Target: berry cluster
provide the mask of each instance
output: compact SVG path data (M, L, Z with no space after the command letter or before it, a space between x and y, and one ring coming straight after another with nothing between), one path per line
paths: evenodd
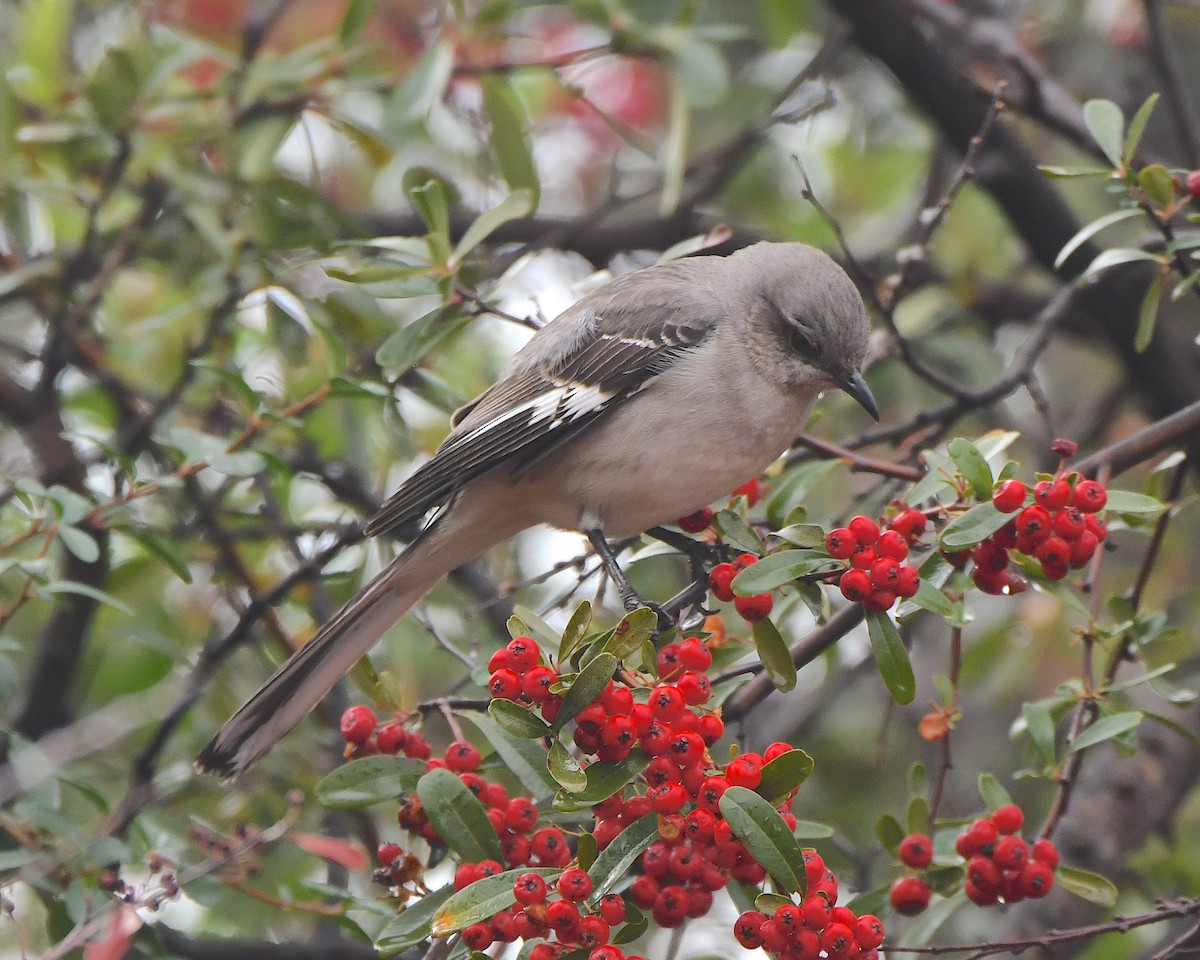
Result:
M887 529L883 531L875 520L861 515L852 518L847 525L830 531L825 540L826 548L832 558L849 562L846 568L838 577L838 585L844 597L853 602L861 602L868 611L882 612L891 608L898 598L907 598L916 594L919 584L918 568L904 563L908 556L910 546L925 528L926 516L918 510L903 509L890 522Z
M1020 480L1006 480L994 489L992 504L1003 513L1016 515L1005 526L975 546L968 554L974 562L973 580L980 589L989 594L1004 595L1023 592L1029 586L1025 577L1010 565L1010 550L1015 550L1036 560L1044 576L1053 580L1064 579L1070 570L1087 564L1107 535L1107 527L1099 515L1107 501L1107 492L1102 484L1073 473L1039 481L1031 491ZM968 555L964 552L948 557L953 564L964 566Z
M799 903L792 902L779 905L771 915L755 910L746 911L739 916L734 927L735 938L746 949L764 948L771 955L789 960L814 960L819 957L835 960L875 960L885 935L882 921L870 914L858 916L846 906L835 906L836 886L831 897L814 878L825 869L816 855L812 859L806 858L805 865L810 884L805 898Z
M751 553L743 553L733 561L719 563L712 568L709 577L710 589L716 598L725 602L733 602L736 612L745 620L752 623L768 616L773 608L773 598L769 592L744 596L735 596L731 585L733 580L740 572L758 561L759 557Z
M381 723L373 709L365 705L358 705L348 708L343 714L340 721L340 733L347 743L346 752L347 759L380 754L394 755L399 754L415 759L429 759L432 753L430 745L419 732L407 730L397 719Z
M975 903L983 906L1045 896L1053 888L1055 868L1059 861L1058 849L1050 839L1040 839L1030 845L1018 835L1025 818L1019 807L1010 804L997 809L988 816L974 820L956 839L955 850L965 861L964 893ZM908 875L895 881L891 887L890 900L894 910L905 915L918 915L929 905L932 890L926 879L919 875ZM933 860L933 844L925 834L911 834L903 838L896 852L907 867L920 871L929 867Z

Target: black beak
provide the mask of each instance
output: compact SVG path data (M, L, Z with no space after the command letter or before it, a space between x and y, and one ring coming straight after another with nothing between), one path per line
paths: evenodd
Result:
M880 414L875 400L868 386L860 373L856 372L849 376L834 375L835 382L869 413L877 423L880 419Z

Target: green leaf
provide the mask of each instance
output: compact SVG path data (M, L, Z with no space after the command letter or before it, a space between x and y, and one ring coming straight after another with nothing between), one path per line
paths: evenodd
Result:
M552 726L553 730L558 730L587 706L603 691L613 676L618 666L618 660L609 653L601 652L594 657L575 677L566 693L561 707Z
M637 858L660 836L657 814L649 813L626 827L598 856L588 872L593 881L593 891L589 901L594 904L624 879L629 869Z
M558 868L532 867L524 866L478 880L449 897L432 919L431 928L434 936L443 937L477 922L489 919L515 902L514 883L518 876L531 872L548 879L557 877L563 871Z
M439 177L431 177L420 184L410 187L407 191L409 197L428 229L428 240L432 261L437 264L443 264L448 260L450 251L449 204L447 196L447 188Z
M455 55L454 44L450 42L436 41L426 50L392 94L387 107L387 121L385 131L392 140L409 125L424 118L442 97L452 74Z
M981 773L978 778L977 785L980 795L988 809L993 810L1012 804L1012 798L992 773Z
M937 588L925 580L921 580L918 585L917 593L909 599L915 605L942 618L952 625L961 625L963 613L960 604L956 604Z
M1122 166L1124 117L1119 106L1111 101L1102 99L1093 99L1086 102L1083 107L1083 119L1089 131L1105 155L1115 168Z
M1075 178L1109 176L1114 172L1108 167L1095 167L1048 165L1039 165L1038 169L1046 175L1052 178Z
M690 127L690 108L678 74L673 72L670 77L667 100L668 110L666 135L662 150L661 168L663 181L658 210L659 214L664 217L670 216L678 206L687 166L688 153L687 149Z
M721 813L729 823L733 832L745 845L751 856L763 866L781 888L791 893L804 893L806 887L802 853L799 843L776 808L755 792L743 787L731 786L722 796L719 803Z
M431 937L431 922L434 916L454 893L453 886L448 884L407 906L381 930L373 945L382 958L394 956L420 944Z
M1055 270L1060 268L1078 248L1098 232L1113 224L1128 219L1142 216L1143 212L1138 208L1124 208L1100 217L1084 226L1063 246L1056 259L1054 265Z
M617 762L595 762L586 767L585 772L587 784L584 789L570 798L578 806L597 804L622 789L636 776L645 770L647 759L639 750L635 750L628 758Z
M1169 265L1167 260L1164 256L1135 248L1117 248L1104 251L1093 260L1080 279L1085 280L1106 269L1123 264L1134 262L1153 262L1165 268Z
M490 121L491 133L490 143L502 177L512 190L528 190L531 210L537 207L540 187L528 133L528 124L524 110L507 77L499 73L489 73L483 79L482 86L484 111Z
M586 638L592 617L592 609L589 601L584 600L576 608L562 634L558 654L560 664L567 662Z
M1144 716L1140 711L1128 711L1103 717L1092 724L1070 743L1068 749L1069 753L1077 752L1118 736L1136 728L1141 722Z
M579 793L585 790L588 781L586 773L577 760L563 745L560 741L555 740L551 745L547 758L547 769L555 781L564 789L571 793Z
M376 351L376 362L393 376L398 376L416 367L430 351L465 327L472 319L456 306L441 306L408 323L387 337Z
M649 918L630 901L627 901L625 908L626 912L624 924L614 934L610 942L616 945L635 942L645 934L649 925Z
M761 772L762 779L756 790L763 798L777 805L783 802L791 792L802 784L814 770L814 761L804 750L792 749L774 758L763 766Z
M991 498L993 486L993 481L990 468L986 460L975 445L964 438L955 438L948 444L948 453L961 474L965 477L979 499L983 502Z
M644 642L653 638L658 628L658 618L656 613L648 607L641 607L629 613L620 621L603 647L603 652L608 654L619 660L623 660L639 649Z
M551 734L550 725L528 709L513 701L505 699L491 700L488 709L488 715L505 731L518 739L531 740L541 739Z
M786 692L796 687L797 670L785 641L777 628L769 618L763 618L753 623L752 630L757 653L770 680L777 689Z
M1022 713L1031 741L1043 761L1048 765L1053 763L1055 758L1055 723L1048 709L1041 703L1024 703Z
M546 768L546 750L539 742L514 738L505 731L488 714L472 713L469 720L489 741L505 765L534 799L546 799L554 795L559 786Z
M771 536L801 548L809 549L822 547L825 539L825 531L819 524L805 523L795 523L772 532Z
M1143 353L1149 345L1153 337L1157 319L1162 293L1168 274L1161 271L1148 286L1139 308L1138 321L1134 341L1134 348L1137 353Z
M1175 200L1176 187L1174 179L1169 171L1162 164L1149 164L1141 169L1138 174L1138 186L1141 191L1157 208L1162 209L1170 206Z
M466 861L475 862L487 859L504 860L498 836L481 803L457 775L446 769L433 769L420 778L416 787L416 792L433 827L453 851Z
M835 835L832 827L818 822L798 819L793 834L800 840L812 840L827 839Z
M940 545L949 552L957 551L976 545L1003 527L1012 519L1012 515L1002 513L989 501L971 508L957 517L944 529L939 538Z
M1106 509L1113 513L1143 517L1155 517L1166 510L1166 505L1154 498L1144 494L1123 490L1108 490Z
M731 585L736 595L745 596L771 591L800 577L828 567L834 562L824 550L797 549L780 551L767 556L743 569L733 580Z
M922 796L912 796L909 801L906 813L906 825L908 834L930 834L930 811L928 801Z
M48 583L38 585L35 589L38 596L47 596L65 593L83 596L104 604L128 616L134 616L134 610L112 595L88 584L71 580L55 580Z
M353 42L361 33L369 19L374 7L372 0L350 0L339 24L338 35L339 44L344 47Z
M77 558L87 564L95 563L100 557L100 549L95 539L87 533L75 527L67 526L59 526L57 533L65 548Z
M1129 125L1122 156L1123 165L1128 167L1132 161L1147 123L1160 95L1158 92L1153 92L1144 102L1135 114Z
M908 704L914 699L916 690L915 679L908 652L896 627L886 613L868 612L866 617L872 650L885 685L895 700L901 704Z
M326 809L342 809L363 807L385 801L393 801L415 789L424 772L424 761L385 755L376 755L352 760L336 768L318 783L315 792L317 801Z
M534 197L532 191L525 187L514 191L495 207L480 214L467 229L454 249L451 259L454 263L458 263L504 223L530 215L534 208Z
M1118 892L1114 884L1102 875L1075 867L1060 864L1056 869L1055 878L1058 885L1069 892L1083 899L1106 908L1111 908L1116 905Z

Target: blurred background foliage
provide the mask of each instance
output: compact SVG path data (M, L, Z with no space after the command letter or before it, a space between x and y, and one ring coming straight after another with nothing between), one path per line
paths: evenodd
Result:
M270 846L247 876L215 868L197 833L274 822L340 760L335 721L349 686L234 787L193 775L194 752L285 655L392 554L393 544L361 544L356 525L444 437L450 412L493 380L507 356L536 326L609 274L652 262L673 244L723 251L758 238L804 240L846 256L874 306L887 305L868 377L886 415L874 429L846 397L825 399L811 434L901 464L954 435L1013 429L1026 477L1055 466L1048 441L1065 434L1094 452L1200 400L1195 298L1164 299L1151 342L1133 349L1146 275L1135 266L1103 273L1061 313L1025 375L985 402L972 393L998 381L1096 250L1049 263L1076 229L1130 200L1119 178L1047 179L1033 165L1109 167L1079 114L1082 101L1104 96L1132 114L1153 91L1167 91L1149 122L1140 153L1181 175L1196 167L1197 10L1156 0L760 2L252 0L7 0L0 7L0 694L7 705L0 880L12 910L0 933L9 954L63 956L103 932L105 868L152 887L147 858L206 868L147 921L130 948L144 956L203 956L217 935L243 949L266 936L312 951L316 934L363 948L391 907L373 901L366 870L328 864L285 843ZM940 751L915 733L947 658L946 625L918 619L907 625L921 689L911 709L890 705L858 632L804 670L799 690L743 717L736 732L751 747L788 737L818 761L796 812L834 829L821 849L848 882L870 891L896 873L872 826L885 811L903 818L913 762L936 765ZM479 696L483 668L514 605L557 626L598 585L579 538L536 530L438 587L355 677L368 696L409 709L443 695ZM976 812L975 774L991 770L1032 813L1050 806L1054 783L1011 776L1031 763L1013 718L1080 672L1079 608L1037 590L1016 598L972 598L946 815ZM1065 848L1118 883L1121 913L1200 891L1195 752L1183 735L1159 729L1089 757L1072 803L1085 812ZM1182 665L1152 703L1194 737L1200 726L1185 689L1195 664L1195 510L1179 509L1147 564L1152 521L1120 530L1095 590L1102 604L1138 586L1146 628L1136 654L1146 666ZM878 510L903 489L835 463L805 499L813 523ZM1188 421L1113 482L1184 504L1192 484ZM961 909L939 935L948 940L1006 939L1097 919L1058 904L1053 915ZM311 800L295 809L300 825L372 845L395 825L363 815L326 816ZM1135 956L1175 937L1160 926L1062 947L1097 958ZM666 596L685 581L680 559L642 549L631 572L647 596ZM1161 246L1153 219L1128 219L1099 235L1104 245ZM1007 105L959 185L962 158L1001 80ZM703 925L676 946L682 956L717 955L727 934ZM812 616L793 600L776 619L790 638L812 629ZM352 908L336 922L311 905L333 893ZM425 728L434 741L450 737L434 709ZM788 470L827 456L801 447ZM1167 218L1186 234L1183 203Z

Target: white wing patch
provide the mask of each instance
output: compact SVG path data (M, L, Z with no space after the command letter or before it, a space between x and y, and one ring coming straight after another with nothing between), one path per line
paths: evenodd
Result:
M616 390L607 390L598 385L571 381L557 384L552 388L514 407L471 431L469 437L463 437L459 442L464 444L477 441L498 428L516 419L526 416L528 425L542 425L546 433L566 425L584 416L601 411L616 394Z

